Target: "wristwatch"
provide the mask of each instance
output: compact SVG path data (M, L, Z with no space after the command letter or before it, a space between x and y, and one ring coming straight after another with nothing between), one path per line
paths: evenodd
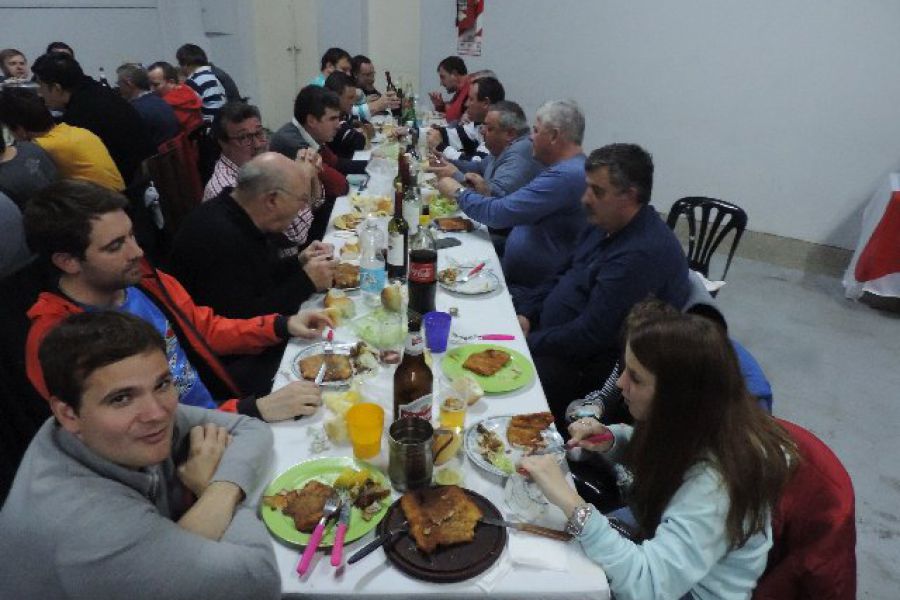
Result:
M582 532L594 508L592 504L586 503L576 507L567 522L565 527L565 531L575 537L579 536Z
M454 200L459 201L461 194L467 189L463 186L460 186L454 191L453 196Z

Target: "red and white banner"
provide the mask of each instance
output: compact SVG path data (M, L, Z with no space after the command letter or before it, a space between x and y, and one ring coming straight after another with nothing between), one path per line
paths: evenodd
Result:
M867 292L880 296L891 297L900 297L900 173L892 173L874 194L864 212L860 240L844 277L844 286L848 297L857 299Z
M457 55L482 56L482 31L481 18L484 8L484 0L456 0L457 10L456 24L458 35Z

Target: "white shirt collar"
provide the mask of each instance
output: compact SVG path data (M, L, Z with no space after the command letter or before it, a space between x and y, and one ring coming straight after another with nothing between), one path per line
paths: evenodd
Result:
M292 117L292 122L294 126L298 129L301 135L307 143L314 151L319 152L320 144L315 141L312 137L302 126L296 119L295 117Z

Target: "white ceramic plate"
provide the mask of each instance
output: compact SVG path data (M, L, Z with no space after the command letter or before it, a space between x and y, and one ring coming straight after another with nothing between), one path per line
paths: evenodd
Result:
M445 283L438 278L439 285L444 289L451 292L464 295L481 295L489 293L499 289L501 285L499 277L490 268L484 268L481 272L469 279L466 283L460 284L456 282L452 283ZM459 277L463 276L477 265L473 264L447 268L457 268L459 273Z
M302 359L319 354L325 354L326 342L319 342L306 347L301 350L295 355L291 362L291 368L294 375L298 380L304 380L300 371L299 362ZM332 388L337 388L349 385L353 377L356 373L355 367L351 359L351 369L352 373L350 378L343 380L323 382L321 387ZM348 344L334 343L334 353L349 356L355 344Z
M527 453L511 446L506 438L506 433L511 417L511 415L488 418L472 425L465 431L464 446L468 458L481 469L504 478L511 474L501 469L484 458L479 450L478 439L479 434L478 429L479 424L483 425L486 429L496 434L504 444L504 454L509 459L513 466ZM551 424L549 428L545 430L545 439L554 444L563 445L563 440L556 430L555 424Z

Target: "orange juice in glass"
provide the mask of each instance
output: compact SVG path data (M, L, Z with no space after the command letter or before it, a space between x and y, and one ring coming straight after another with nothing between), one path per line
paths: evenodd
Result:
M355 458L366 459L373 458L379 454L381 449L381 441L384 423L384 409L378 404L362 402L354 405L348 410L346 417L349 435L353 448Z
M467 403L462 399L451 396L448 396L441 401L439 408L439 423L442 428L454 429L459 432L464 428Z

